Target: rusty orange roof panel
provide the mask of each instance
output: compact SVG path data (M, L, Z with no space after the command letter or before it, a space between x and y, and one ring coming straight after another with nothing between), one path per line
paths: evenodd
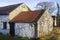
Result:
M28 11L22 12L10 21L11 22L33 22L37 20L38 20L38 19L41 15L42 14L44 13L44 10L37 10L35 11Z

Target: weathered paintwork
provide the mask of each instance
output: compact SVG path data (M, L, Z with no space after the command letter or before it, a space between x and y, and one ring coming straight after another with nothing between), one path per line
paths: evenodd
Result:
M35 31L34 26L32 23L16 23L15 28L15 35L17 35L21 37L24 37L33 38L35 34L34 33L34 29Z

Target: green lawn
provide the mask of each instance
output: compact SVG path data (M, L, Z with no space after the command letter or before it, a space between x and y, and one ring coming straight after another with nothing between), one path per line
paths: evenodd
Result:
M45 36L40 37L40 39L38 40L60 40L60 27L55 27L53 31L49 34ZM16 36L12 37L8 35L6 35L0 34L0 40L31 40L33 39L24 38Z
M0 40L29 40L31 39L19 37L15 36L16 37L10 37L12 36L0 34Z

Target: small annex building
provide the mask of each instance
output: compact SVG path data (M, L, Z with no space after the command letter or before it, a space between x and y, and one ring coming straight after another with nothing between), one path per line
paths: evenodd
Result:
M18 13L18 15L13 15L13 16L10 15L14 14L14 12L12 12L9 14L9 20L11 23L14 23L14 26L10 27L14 29L14 31L11 31L11 32L14 32L15 31L15 35L21 36L22 37L34 38L35 37L35 38L39 38L40 36L42 36L42 35L46 35L49 33L53 30L53 19L48 11L48 10L23 11L23 12ZM13 16L15 16L13 17ZM14 28L15 28L15 29Z

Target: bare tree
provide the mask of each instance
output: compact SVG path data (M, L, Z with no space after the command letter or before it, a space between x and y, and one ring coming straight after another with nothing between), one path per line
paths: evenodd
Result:
M55 11L56 9L56 7L52 6L55 4L52 2L40 2L42 3L38 3L36 6L37 9L49 9L47 10L51 13Z

